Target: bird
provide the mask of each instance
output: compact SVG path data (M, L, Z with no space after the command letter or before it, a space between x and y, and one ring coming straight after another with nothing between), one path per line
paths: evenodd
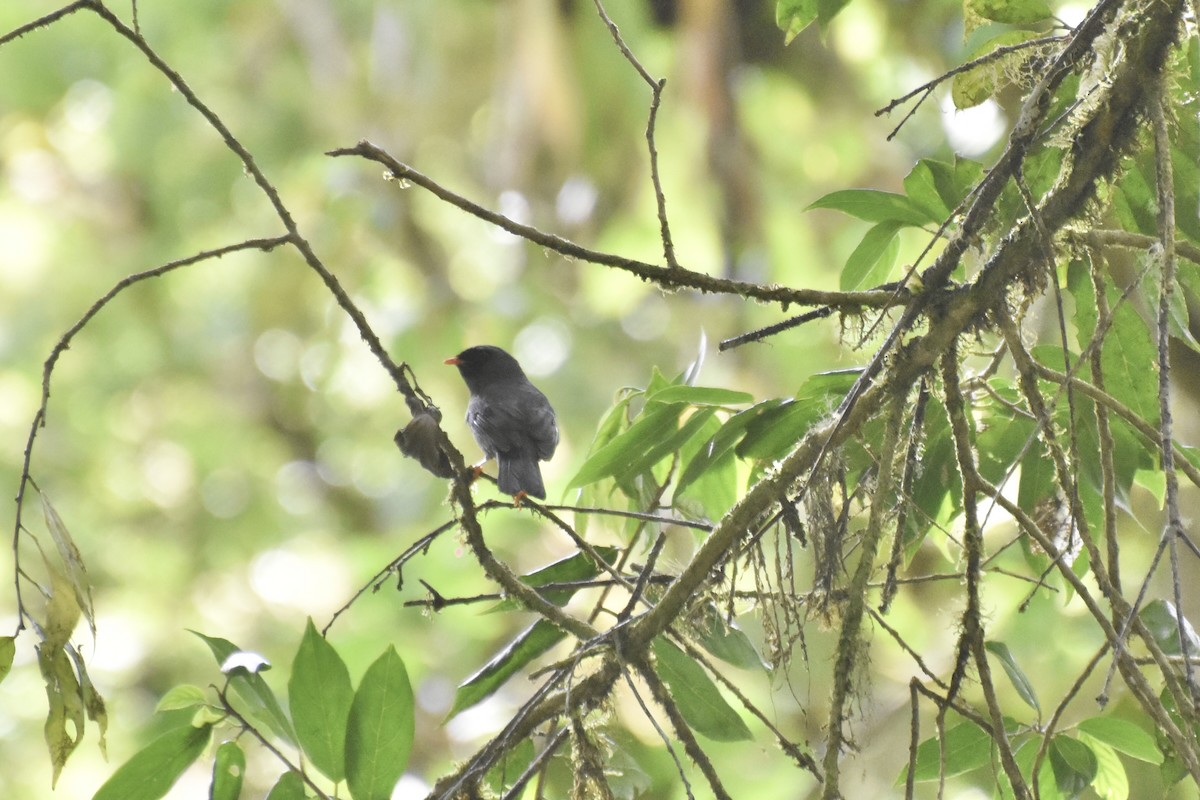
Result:
M443 362L457 367L470 392L466 420L476 441L485 454L485 461L496 458L498 469L498 483L500 491L515 497L518 504L526 496L544 499L546 495L539 462L551 459L560 439L555 413L546 396L530 382L517 360L501 348L490 345L476 345L468 348Z

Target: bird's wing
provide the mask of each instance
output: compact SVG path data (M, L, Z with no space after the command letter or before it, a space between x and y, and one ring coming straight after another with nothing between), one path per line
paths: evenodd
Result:
M557 446L559 439L559 433L555 414L548 401L543 396L542 403L533 409L531 427L533 441L539 460L547 460L551 458Z
M553 411L543 394L529 383L522 386L509 385L501 391L490 391L472 397L468 406L467 419L481 448L489 455L499 453L536 455L542 459L548 459L558 443L558 432Z

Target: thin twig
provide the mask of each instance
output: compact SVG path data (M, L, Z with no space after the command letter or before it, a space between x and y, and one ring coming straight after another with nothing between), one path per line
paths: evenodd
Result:
M723 340L718 344L718 351L723 352L751 342L757 342L782 332L799 326L814 320L828 317L834 313L834 309L830 307L821 307L814 310L765 327Z
M43 366L41 401L32 421L24 450L21 474L16 495L16 509L12 544L14 553L14 570L19 570L19 544L21 532L24 528L22 520L27 486L31 480L31 466L35 442L39 431L45 424L48 413L52 378L58 360L85 326L116 297L128 288L136 284L200 262L247 250L260 250L267 252L291 241L289 236L262 239L253 239L205 251L127 276L119 281L89 307L81 317L63 334L52 348ZM22 601L19 571L15 573L17 616L17 633L24 629L27 613Z
M228 698L226 691L228 684L228 679L224 687L214 687L224 712L236 720L243 729L251 734L264 747L291 771L300 776L304 783L322 800L333 800L331 796L322 791L307 773L298 766L294 764L263 734L248 721L232 704Z
M190 87L178 72L163 60L138 33L126 25L98 0L89 0L83 3L108 23L115 31L134 45L158 72L163 74L189 105L199 113L234 154L265 196L289 235L290 242L300 254L309 268L318 275L338 305L349 318L375 358L391 377L399 390L408 398L416 396L400 365L394 361L358 306L354 302L335 275L321 260L300 232L299 228L276 188L257 164L253 156L217 114L208 107ZM446 439L443 445L453 447Z
M623 621L628 620L639 602L641 601L645 591L653 575L654 567L666 541L666 533L660 533L653 543L645 564L638 576L636 585L632 589L627 603L624 609L618 613L617 619Z
M991 719L993 731L992 739L998 751L1002 767L1011 784L1015 797L1025 799L1033 796L1016 760L1004 726L1004 716L996 695L986 650L980 597L983 557L983 534L979 524L977 501L982 482L977 470L970 429L960 382L957 348L952 347L943 359L942 379L946 409L950 424L962 486L967 606L962 615L960 641L961 650L969 650L974 660L977 675ZM954 676L961 675L960 667L965 659L960 658ZM953 679L948 695L953 696L955 684Z
M19 27L0 37L0 47L36 30L50 26L61 19L83 9L93 7L95 0L78 0Z
M1122 592L1120 565L1120 549L1117 524L1116 483L1114 456L1115 447L1108 407L1100 403L1095 403L1100 450L1100 465L1102 477L1102 496L1104 507L1104 518L1106 549L1108 559L1107 566L1113 587L1118 593ZM1089 276L1091 280L1096 305L1098 325L1107 326L1110 314L1106 287L1104 283L1098 255L1089 248ZM1101 348L1093 347L1090 362L1092 382L1098 390L1105 391L1106 387Z
M633 667L649 688L652 696L670 721L675 735L674 740L682 744L684 750L701 771L707 781L714 797L718 800L733 800L724 786L710 758L700 745L662 680L645 659L633 663Z
M1010 45L999 47L948 71L892 101L875 112L876 117L888 114L900 105L917 96L921 96L900 122L887 136L887 141L891 141L922 104L941 83L958 75L1000 59L1012 53L1023 50L1062 42L1067 37L1060 35L1044 37Z
M332 626L342 614L346 612L369 588L377 591L381 583L382 579L393 572L399 572L401 567L418 553L426 551L431 543L441 535L457 526L457 520L449 520L421 538L373 576L370 580L361 586L349 600L334 612L330 619L322 629L322 636L326 636Z
M564 238L512 220L453 192L415 169L397 160L381 148L365 140L352 147L335 149L325 153L331 157L356 156L384 165L394 179L415 184L467 213L528 241L571 259L580 260L622 270L664 288L676 287L694 289L703 293L731 294L787 306L792 304L857 309L865 307L882 307L891 301L892 293L876 291L856 292L835 292L800 289L725 279L697 272L681 267L673 269L587 248Z
M645 136L647 141L651 181L655 196L665 261L668 269L679 269L668 221L665 194L662 187L659 169L659 160L655 140L657 115L666 81L662 79L654 79L629 48L615 23L607 13L600 0L594 0L594 5L600 18L608 29L619 51L651 89L652 97Z
M1158 364L1159 375L1158 398L1160 421L1162 468L1166 479L1165 506L1168 520L1161 535L1168 538L1177 627L1184 664L1185 681L1190 694L1193 708L1197 706L1199 689L1196 684L1189 654L1192 645L1184 612L1182 586L1178 549L1178 533L1185 529L1179 505L1178 477L1174 468L1174 448L1173 419L1171 405L1170 326L1171 306L1176 289L1175 216L1175 198L1171 146L1164 105L1165 84L1160 84L1148 104L1153 124L1158 204L1158 221L1162 268L1157 326Z
M537 774L567 739L570 730L562 727L530 763L500 800L515 800L523 795L523 790L533 776Z

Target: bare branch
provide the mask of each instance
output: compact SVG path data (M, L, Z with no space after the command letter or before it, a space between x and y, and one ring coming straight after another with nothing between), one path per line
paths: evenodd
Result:
M854 309L883 306L892 301L892 293L884 291L842 292L796 289L775 285L764 285L715 277L683 268L667 268L586 248L559 236L514 221L455 193L411 167L397 160L376 145L364 140L352 147L335 149L326 154L333 157L356 156L384 165L392 179L409 182L425 189L444 201L529 242L560 254L565 257L620 269L664 288L691 288L703 293L730 294L779 304L785 308L792 304Z

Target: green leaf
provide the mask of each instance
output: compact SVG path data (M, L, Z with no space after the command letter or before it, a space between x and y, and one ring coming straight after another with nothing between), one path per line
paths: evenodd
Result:
M175 710L203 705L207 704L207 699L204 690L194 685L182 684L171 688L168 692L161 697L155 708L155 712Z
M107 749L106 736L108 720L106 705L102 697L96 689L90 677L85 660L76 648L68 644L65 649L73 662L79 683L80 698L88 719L96 722L99 736L98 745L102 754L107 758Z
M997 657L1017 692L1024 701L1040 715L1041 711L1034 686L1020 668L1009 648L1005 643L998 641L987 641L984 648Z
M628 427L629 421L627 417L629 406L633 399L644 394L639 390L623 390L620 398L607 413L599 425L588 452L589 456L596 452Z
M36 649L40 670L45 683L48 705L48 712L43 731L50 757L52 769L52 787L56 782L66 761L79 743L84 732L85 714L78 679L66 651L60 647L51 646L49 642L43 642Z
M979 472L989 481L998 485L1008 477L1015 463L1024 450L1039 451L1040 445L1034 436L1035 424L1031 418L1014 414L1009 403L1019 407L1022 403L1020 395L1007 378L997 377L988 381L996 397L986 396L980 400L980 411L979 428L977 436L979 456Z
M589 554L578 550L576 553L520 576L521 582L535 589L550 584L559 584L586 581L596 577L601 571ZM570 588L564 588L540 592L543 598L556 605L563 606L578 590ZM524 608L520 601L514 597L509 597L493 606L484 613L492 613L503 611L520 610ZM617 548L609 546L600 546L594 548L603 561L611 566L615 561L619 552Z
M414 737L414 706L412 690L404 664L394 647L390 647L369 667L353 699L350 711L345 747L346 780L353 800L389 800L395 786L407 765Z
M703 429L716 412L714 407L703 407L695 410L682 425L656 440L649 440L642 443L641 451L633 458L614 473L618 480L643 474L666 457L679 450L698 434L703 433Z
M905 192L911 201L933 220L944 220L950 216L951 209L939 190L938 181L934 171L936 162L929 159L920 159L903 181Z
M946 777L952 777L988 764L991 756L991 740L988 734L972 723L962 722L945 731ZM940 747L937 737L931 737L918 745L914 777L915 781L929 781L939 779ZM901 781L907 773L907 766L901 774Z
M1015 25L1027 25L1051 18L1051 10L1046 0L967 0L970 10L982 17L991 21Z
M1109 296L1110 304L1115 304L1112 310L1112 324L1104 341L1101 356L1106 391L1122 402L1152 426L1159 426L1159 414L1157 368L1157 349L1146 323L1129 302L1116 304L1116 296Z
M92 800L157 800L165 795L180 776L203 752L211 737L212 725L204 725L199 727L185 726L168 731L136 753L113 773L94 795Z
M745 437L735 451L741 457L770 461L784 456L812 426L831 412L851 388L861 372L858 368L819 373L810 377L801 388L796 397L762 413L748 425Z
M1016 761L1021 773L1027 781L1031 781L1033 765L1041 742L1040 737L1022 737L1016 741L1015 747ZM1037 775L1036 786L1032 787L1038 800L1059 800L1062 796L1059 791L1052 768L1044 762ZM999 771L1000 783L1002 788L1001 797L1007 800L1015 797L1010 781L1004 771Z
M484 785L490 788L492 793L488 796L500 797L512 787L535 756L535 748L532 738L526 738L514 747L506 751L497 763L491 767L484 779Z
M1118 185L1120 190L1114 196L1114 206L1122 226L1134 232L1150 235L1155 235L1157 231L1157 207L1155 182L1152 175L1136 167L1125 171Z
M752 734L738 713L727 703L702 667L674 644L660 636L655 639L652 646L656 659L657 669L684 719L693 730L715 741L735 741L752 739Z
M903 225L920 226L941 221L932 217L906 196L900 194L870 189L849 189L835 191L825 195L807 207L806 210L819 209L828 209L837 210L870 222L894 222Z
M60 649L66 646L80 619L81 609L70 578L63 565L54 560L43 551L42 558L50 579L50 590L46 605L45 617L38 632L43 636L42 646L48 649Z
M479 670L463 682L456 691L454 703L447 717L452 717L464 709L474 705L492 694L514 674L546 652L566 636L562 631L547 621L540 619L522 633L501 651L494 656Z
M1077 726L1079 730L1094 738L1135 759L1154 764L1162 764L1164 760L1163 754L1158 747L1153 736L1132 722L1114 716L1092 717L1082 721Z
M281 776L267 795L266 800L307 800L307 795L303 778L300 774L294 771L288 771Z
M673 385L665 388L648 397L646 403L687 403L694 406L711 406L724 407L748 404L754 401L754 396L746 392L714 387L703 387L683 385Z
M41 501L46 524L65 568L65 573L76 601L85 618L94 636L96 629L90 582L84 561L67 528L51 503L45 492L40 492Z
M700 632L699 642L704 649L714 656L728 663L743 669L754 670L767 669L767 665L747 635L733 622L726 621L724 616L715 606L706 606Z
M677 482L670 504L690 518L714 520L722 517L738 501L738 470L735 455L727 450L711 462L686 488ZM702 428L698 430L679 451L680 464L690 464L695 462L698 455L709 448L713 439L722 429L722 421L712 415Z
M851 291L871 289L885 282L895 264L898 251L898 243L896 235L903 224L893 221L887 221L876 224L868 231L849 257L843 268L840 280L840 288L844 291Z
M617 473L618 477L626 476L633 477L649 470L667 456L680 450L694 437L703 433L704 428L717 411L715 407L700 407L689 415L683 425L665 438L653 443L622 471Z
M314 765L331 780L338 782L346 776L344 757L348 717L354 693L348 669L339 654L317 630L310 617L293 662L288 688L289 707L299 743Z
M1069 797L1075 797L1091 784L1096 775L1098 767L1096 757L1086 745L1079 741L1064 735L1058 735L1053 738L1049 750L1049 759L1059 791Z
M15 656L15 636L0 637L0 683L10 673Z
M590 456L569 483L570 488L578 488L611 476L627 474L629 466L646 453L650 447L661 442L672 433L678 430L678 420L686 408L685 404L677 404L656 406L648 409L627 429L606 443Z
M833 19L851 0L817 0L818 12L818 19L823 31L831 23Z
M222 743L217 749L214 761L209 800L239 800L245 773L246 760L244 752L236 741L230 740Z
M704 473L712 464L733 453L738 442L745 434L748 427L763 414L773 411L786 401L778 399L772 399L757 404L750 408L735 414L723 423L718 431L711 437L706 445L698 449L683 469L677 483L676 492L681 493Z
M239 670L229 675L229 682L237 694L247 705L251 714L265 723L278 735L290 743L296 743L296 734L273 691L259 673ZM219 667L224 667L229 658L236 653L244 651L229 641L220 637L210 637L193 629L192 633L204 641L212 653Z
M983 178L983 165L976 161L956 156L952 164L938 161L927 161L940 197L946 207L952 210L960 205L971 193Z
M795 38L800 33L816 19L818 14L817 0L777 0L776 7L776 24L785 35L785 44L790 44Z
M1081 732L1078 735L1080 741L1092 751L1097 763L1096 775L1092 782L1091 787L1102 800L1127 800L1129 793L1129 779L1124 767L1115 749L1096 738Z
M952 84L951 94L955 107L960 110L977 106L995 94L999 86L1006 84L1014 70L1024 61L1031 57L1034 51L1030 48L1007 54L955 75ZM985 42L970 54L968 61L979 58L1000 48L1022 43L1040 35L1032 32L1009 30Z
M1157 599L1147 604L1139 613L1139 617L1163 652L1169 656L1179 656L1183 655L1179 631L1181 621L1174 604L1168 601ZM1200 651L1200 639L1187 619L1183 617L1182 625L1187 642L1188 655L1195 657Z

